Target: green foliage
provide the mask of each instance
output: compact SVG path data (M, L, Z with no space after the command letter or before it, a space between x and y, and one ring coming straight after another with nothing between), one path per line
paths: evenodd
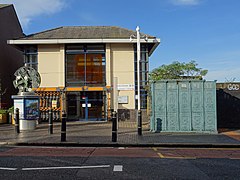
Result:
M14 112L14 106L13 106L9 108L8 111L9 113L13 114Z
M6 110L0 109L0 114L7 114L8 111Z
M5 114L12 113L13 115L14 111L14 106L10 107L12 108L6 109L0 109L0 114Z
M203 70L202 68L198 68L197 65L198 65L195 61L191 61L188 63L184 63L186 62L181 63L177 61L175 61L171 64L167 65L163 65L153 70L150 74L150 79L153 80L172 79L199 79L201 80L208 72L208 70Z

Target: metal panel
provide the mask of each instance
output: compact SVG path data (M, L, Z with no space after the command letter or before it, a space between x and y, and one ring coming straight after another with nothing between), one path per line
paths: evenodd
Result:
M166 129L167 124L166 123L166 84L164 83L160 83L162 84L156 84L155 87L155 109L154 107L155 115L155 126L154 130L157 131L165 131Z
M150 131L154 131L154 132L158 130L155 128L155 123L156 125L155 120L155 102L156 104L155 97L155 90L156 92L155 87L155 83L152 83L151 86L151 101L152 99L151 104L151 110L150 125Z
M164 81L154 82L151 87L152 89L152 109L151 124L150 128L152 131L179 132L217 132L216 113L216 82L209 82L193 80L183 81L185 80L177 81L172 80L168 81Z
M205 82L204 85L204 105L205 123L205 130L209 131L213 131L217 128L216 119L216 91L213 91L213 89L216 89L216 83L214 82Z
M178 113L178 86L177 82L168 82L167 85L167 129L170 131L177 131L179 130Z
M180 127L180 131L191 131L191 107L190 90L190 84L187 80L186 82L179 82L179 115Z
M191 86L192 100L192 130L195 131L203 131L204 129L203 105L203 82L201 81L199 82L191 82Z

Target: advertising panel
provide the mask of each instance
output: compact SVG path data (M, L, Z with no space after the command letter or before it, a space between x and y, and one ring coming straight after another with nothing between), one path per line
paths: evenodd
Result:
M25 99L25 119L28 120L34 120L38 119L39 115L38 104L38 99Z

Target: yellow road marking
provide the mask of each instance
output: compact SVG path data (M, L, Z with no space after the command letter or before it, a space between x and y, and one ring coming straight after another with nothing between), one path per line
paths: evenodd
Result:
M166 158L160 153L156 153L158 154L160 158Z
M183 157L169 156L165 156L161 153L157 153L160 158L169 159L196 159L196 157Z
M161 158L168 159L198 159L195 157L179 157L171 156L173 157L169 156L164 156ZM160 155L159 154L159 156L160 156Z
M163 148L159 147L161 148L152 147L152 149L154 152L158 152L157 155L160 157L158 158L171 159L198 159L203 157L193 156L195 157L187 156L166 156L159 152L158 151L160 151L164 149L167 150L165 149L169 150L170 149L171 151L171 148ZM213 151L220 150L232 150L239 151L240 149L238 148L177 148L175 149L190 150L209 150ZM227 159L240 160L240 158L229 158ZM211 158L217 158L215 157L208 157Z

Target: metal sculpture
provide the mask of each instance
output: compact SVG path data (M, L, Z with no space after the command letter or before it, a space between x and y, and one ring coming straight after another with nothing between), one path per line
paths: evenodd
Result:
M19 94L23 92L32 92L33 90L33 88L38 88L40 86L41 80L39 73L33 68L28 66L25 64L26 65L22 67L17 70L14 74L16 78L13 82L14 87L19 89Z

